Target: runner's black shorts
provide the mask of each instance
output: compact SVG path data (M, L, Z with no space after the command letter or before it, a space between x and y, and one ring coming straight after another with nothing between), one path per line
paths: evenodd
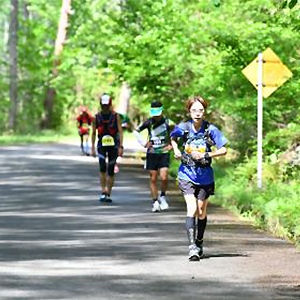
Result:
M97 148L99 160L100 170L100 172L105 173L107 172L109 176L114 176L114 169L118 155L118 148L114 147L116 146L112 146L104 147L103 146ZM108 157L108 165L107 167L106 161L106 157Z
M215 188L215 184L214 183L207 185L197 185L190 181L182 180L184 179L179 179L179 188L181 191L183 195L194 195L197 200L201 200L202 201L209 198L210 195L214 195Z
M145 168L148 170L154 170L156 171L162 168L168 168L170 163L170 154L168 153L157 154L153 153L147 153L146 158L146 163Z

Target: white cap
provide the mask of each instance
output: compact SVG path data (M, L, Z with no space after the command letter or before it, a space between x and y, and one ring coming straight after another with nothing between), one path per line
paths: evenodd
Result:
M101 98L101 104L105 105L109 105L110 103L110 96L105 94L105 96L104 94Z

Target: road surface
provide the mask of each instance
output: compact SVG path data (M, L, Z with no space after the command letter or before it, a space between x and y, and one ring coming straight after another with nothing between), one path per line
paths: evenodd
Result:
M210 204L204 256L199 262L189 262L187 255L188 248L185 230L185 208L179 190L171 183L168 196L171 207L169 211L161 213L151 213L151 203L148 188L148 174L143 169L142 160L135 154L123 160L116 178L112 205L101 205L99 201L98 164L96 158L80 156L78 146L63 144L37 144L33 145L0 147L0 299L38 299L136 299L166 299L179 300L190 299L231 300L300 299L300 253L293 245L256 229L225 210Z

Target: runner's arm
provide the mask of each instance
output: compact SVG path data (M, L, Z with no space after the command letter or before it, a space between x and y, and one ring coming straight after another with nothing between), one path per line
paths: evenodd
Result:
M121 156L123 155L123 130L120 117L121 116L117 115L117 121L119 134L120 142L118 151L118 155Z
M166 126L167 125L168 141L167 145L164 147L164 150L168 151L172 150L173 147L171 141L170 133L171 133L170 127L168 123L169 122L167 122Z
M95 148L96 132L96 118L94 118L92 127L93 131L92 131L91 148L92 146L91 151L91 153L94 157L95 155Z
M137 128L138 129L133 130L133 133L137 139L137 140L141 146L147 148L149 143L144 141L144 140L141 134L139 133L145 129L147 129L149 125L149 120L148 120L146 121L142 124L142 125Z
M178 147L177 141L177 137L171 137L171 144L173 148L174 152L174 155L176 159L180 159L181 157L181 152Z

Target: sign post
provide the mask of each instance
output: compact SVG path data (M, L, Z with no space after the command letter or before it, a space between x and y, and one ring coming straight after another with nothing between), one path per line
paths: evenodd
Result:
M258 54L258 58L253 60L249 65L241 71L254 86L257 90L257 159L257 186L259 189L262 188L262 173L263 151L262 145L263 135L263 97L266 98L270 96L274 91L289 79L292 75L291 71L284 65L276 54L268 47L264 52Z
M263 54L260 52L258 55L257 81L257 87L258 91L257 98L257 187L260 188L262 187L262 157L263 153L262 144L263 120Z

